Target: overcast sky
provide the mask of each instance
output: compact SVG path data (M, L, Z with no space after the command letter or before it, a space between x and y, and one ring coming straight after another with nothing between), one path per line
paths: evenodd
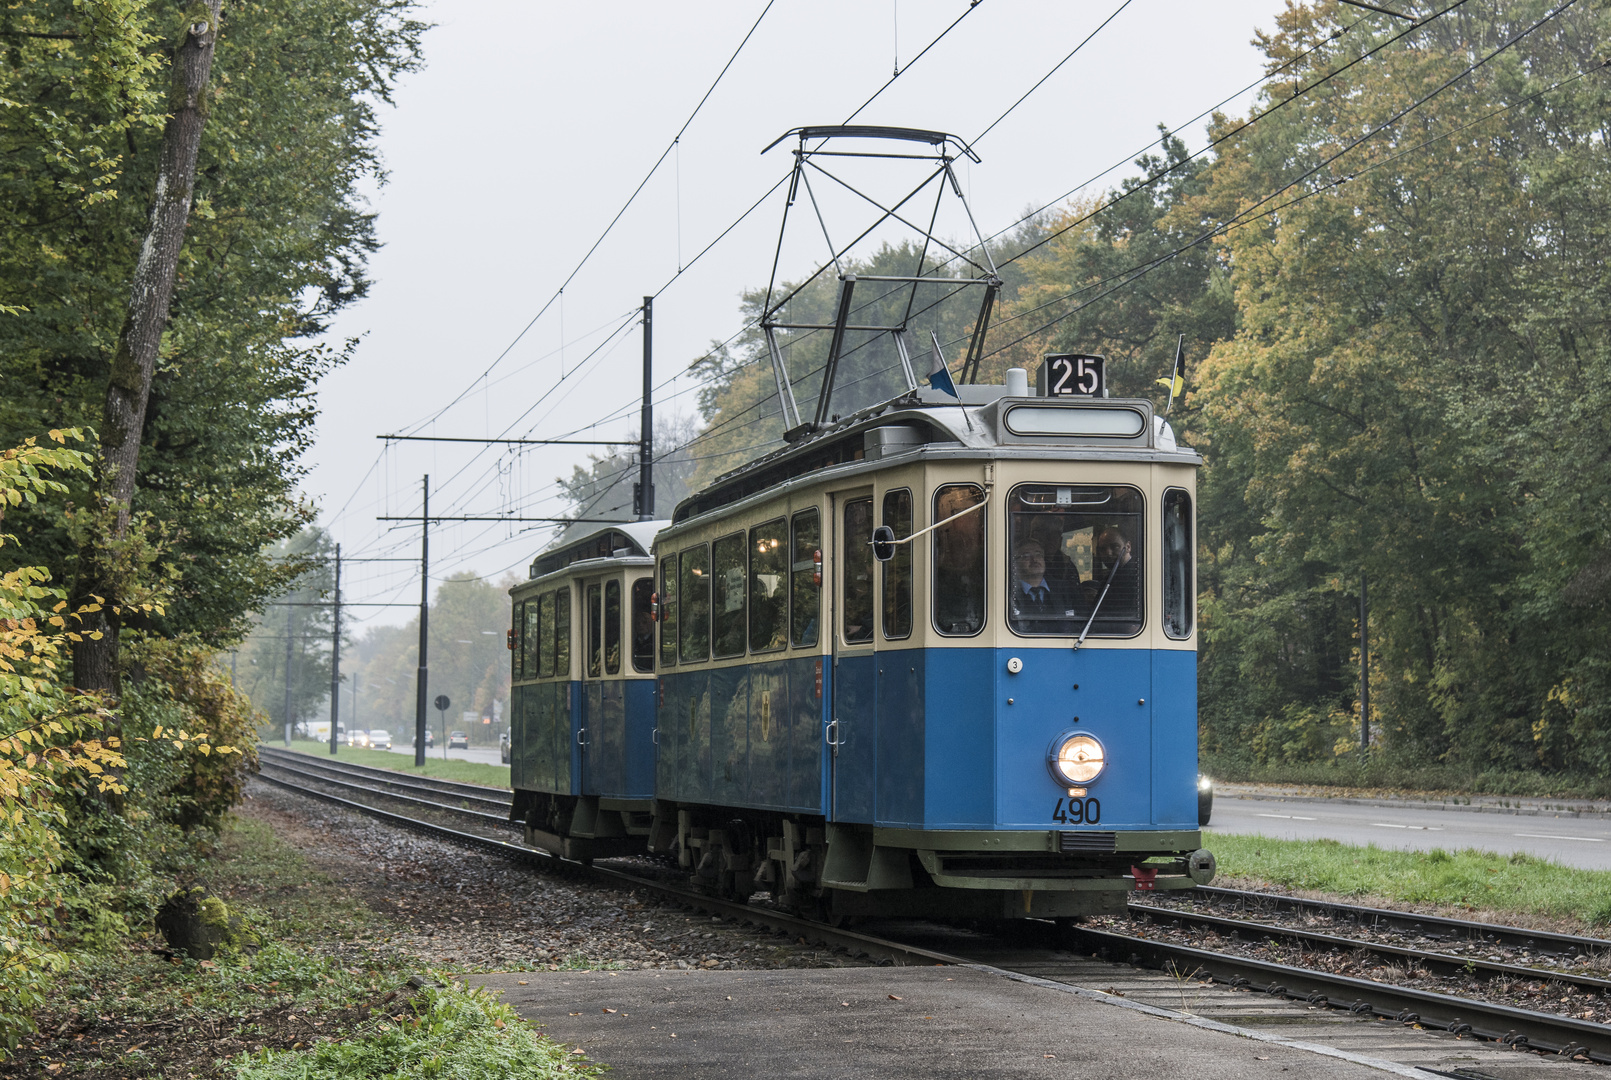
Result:
M792 126L841 123L901 67L904 72L855 119L859 123L940 129L972 141L1123 2L983 0L926 56L913 58L968 7L967 0L776 0L665 162L556 302L529 328L665 149L767 5L764 0L675 5L628 0L607 4L461 0L426 4L425 70L408 78L380 119L389 182L371 195L383 248L371 261L372 293L339 316L332 337L361 339L351 363L325 380L305 490L347 556L418 556L419 527L375 518L419 513L421 474L431 474L433 514L550 516L563 511L553 480L586 455L581 447L549 447L502 454L464 443L382 443L377 435L402 432L452 437L555 437L618 416L576 438L633 438L641 374L641 339L634 325L605 341L647 294L655 294L655 381L660 383L740 327L739 292L765 283L777 239L782 193L774 195L688 270L693 258L788 171L788 144L762 156L761 149ZM1254 28L1270 30L1283 0L1132 0L1084 48L976 144L982 161L959 170L981 230L988 235L1090 181L1097 190L1135 172L1129 163L1165 122L1199 147L1204 123L1187 121L1261 77ZM553 533L543 526L466 523L432 527L432 574L520 572ZM344 570L347 601L417 601L418 565L370 562ZM656 411L693 412L693 380L668 385ZM781 276L809 271L820 248L790 248ZM360 626L405 621L407 608L357 610ZM1245 110L1250 94L1225 107Z

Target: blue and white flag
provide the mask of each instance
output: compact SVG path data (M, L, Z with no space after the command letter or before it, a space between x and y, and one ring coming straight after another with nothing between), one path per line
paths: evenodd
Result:
M960 402L959 394L951 377L936 334L931 330L931 338L933 354L931 371L928 376L930 386L955 398Z

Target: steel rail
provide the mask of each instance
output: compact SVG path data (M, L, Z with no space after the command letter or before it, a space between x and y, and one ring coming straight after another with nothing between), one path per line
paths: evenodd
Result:
M1147 966L1322 1006L1480 1037L1518 1048L1530 1048L1611 1065L1611 1026L1309 969L1217 953L1126 935L1075 926L1065 928L1061 944L1092 955ZM946 964L981 967L976 961L685 890L620 871L566 862L533 848L425 822L270 776L259 777L279 787L359 812L413 832L498 855L526 865L575 868L601 880L652 890L686 905L870 955L883 955L898 963Z
M1198 895L1217 902L1236 901L1278 911L1322 913L1341 920L1411 931L1435 939L1437 935L1426 933L1430 927L1473 940L1534 949L1553 944L1562 952L1584 952L1611 951L1611 940L1406 912L1250 891L1200 885L1183 896Z
M328 784L358 792L365 792L381 797L410 803L434 810L460 815L474 820L488 822L501 827L515 827L506 814L494 814L412 796L390 792L360 784L325 777L273 761L262 763L266 768L283 771L319 783ZM272 780L278 779L259 772L261 778Z
M472 802L501 811L506 818L511 804L510 793L472 794L438 788L413 782L405 775L394 774L388 777L383 770L379 775L359 772L327 764L316 759L299 761L288 758L270 758L263 761L264 765L292 770L305 775L318 775L329 774L329 783L342 783L352 780L361 780L387 787L466 802Z
M406 779L410 783L421 786L432 786L442 789L454 789L454 793L485 796L490 795L505 797L512 795L511 789L419 776L394 770L363 765L266 746L259 746L259 753L290 761L308 762L377 777Z
M1543 1050L1567 1056L1581 1054L1598 1063L1611 1064L1611 1026L1571 1018L1304 968L1212 952L1143 938L1074 926L1065 931L1069 942L1094 955L1172 971L1182 976L1203 977L1287 999L1303 1000L1313 1004L1490 1039L1508 1045Z
M520 864L548 869L563 868L602 880L657 892L685 905L845 949L855 954L889 958L895 965L974 965L973 961L741 903L712 897L617 870L565 861L538 849L429 823L260 773L258 778L281 788L345 808L415 833L495 855Z
M1396 960L1409 960L1443 975L1478 975L1488 978L1504 976L1539 981L1553 981L1594 992L1611 992L1611 980L1562 971L1419 950L1354 938L1343 937L1273 924L1226 918L1154 905L1132 903L1128 906L1129 914L1159 925L1172 923L1238 936L1294 942L1326 951L1365 951L1370 954Z

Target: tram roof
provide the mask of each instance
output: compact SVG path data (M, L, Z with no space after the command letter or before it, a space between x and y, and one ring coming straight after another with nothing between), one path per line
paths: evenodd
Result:
M568 527L533 560L529 569L528 580L541 577L579 561L590 559L626 556L649 558L656 534L671 524L669 520L629 522L578 523ZM616 543L617 538L627 540L626 551L622 552Z
M1005 458L1056 456L1081 460L1147 460L1199 465L1203 462L1197 451L1177 444L1171 426L1153 413L1152 403L1146 399L1009 397L1005 386L968 384L957 387L961 400L924 386L841 418L796 441L719 476L710 485L679 503L670 524L689 520L796 477L839 466L862 466L910 453ZM1099 429L1125 415L1133 426L1121 432ZM1041 426L1008 420L1021 407L1030 411L1018 415Z

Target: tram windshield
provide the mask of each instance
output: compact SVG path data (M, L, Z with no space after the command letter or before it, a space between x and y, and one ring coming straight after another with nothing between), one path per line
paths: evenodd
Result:
M1013 631L1021 635L1078 636L1089 622L1092 635L1129 636L1139 632L1142 626L1143 502L1140 491L1132 487L1028 484L1015 486L1009 498L1008 622Z

